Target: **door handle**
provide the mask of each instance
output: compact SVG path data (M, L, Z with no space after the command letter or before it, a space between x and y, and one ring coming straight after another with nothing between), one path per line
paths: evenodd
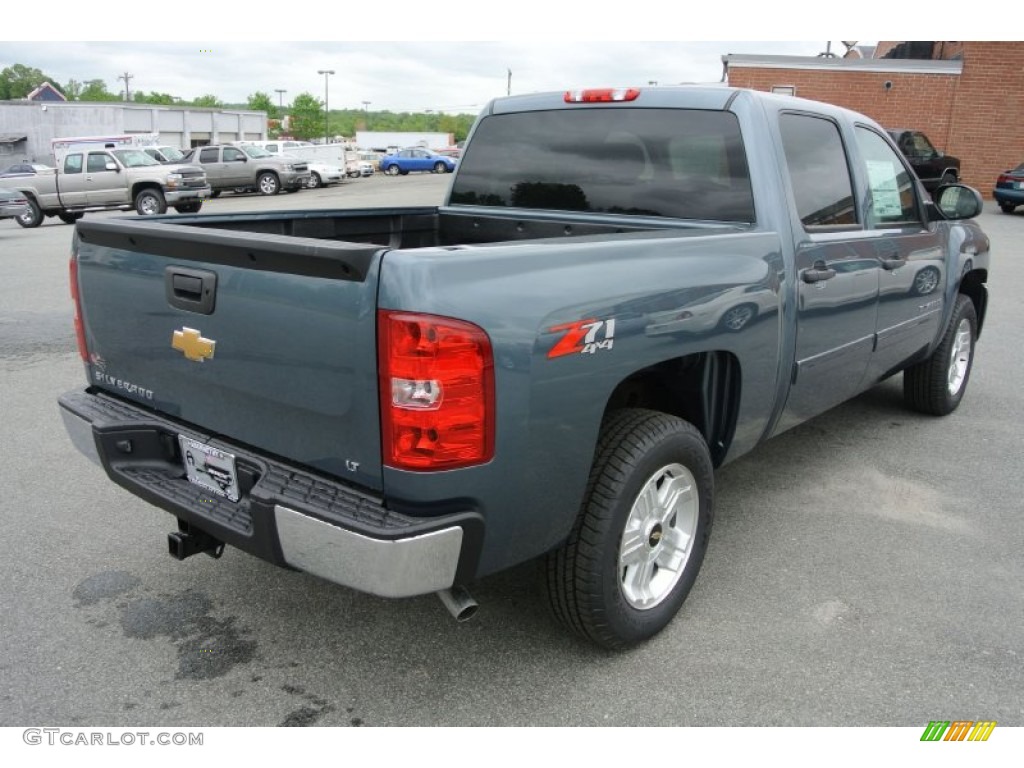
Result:
M215 308L216 296L217 275L213 272L176 266L172 266L165 269L165 293L167 301L172 307L201 314L212 314Z
M815 262L812 267L803 271L801 277L804 282L812 284L833 278L836 274L836 270L828 267L825 262L820 260Z

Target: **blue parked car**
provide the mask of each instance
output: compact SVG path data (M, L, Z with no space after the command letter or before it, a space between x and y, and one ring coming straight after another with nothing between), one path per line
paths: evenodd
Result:
M454 171L456 163L452 158L437 154L429 150L421 148L408 148L381 158L380 167L383 172L391 176L404 175L412 171L428 171L436 173L449 173Z
M1004 213L1013 213L1015 207L1024 205L1024 162L1012 170L1008 170L999 175L994 190L994 197Z

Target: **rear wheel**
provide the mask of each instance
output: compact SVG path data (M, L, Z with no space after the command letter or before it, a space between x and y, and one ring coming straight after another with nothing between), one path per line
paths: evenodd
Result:
M939 345L928 359L909 368L904 373L904 398L907 405L914 410L933 415L947 415L957 408L964 395L972 368L974 347L977 336L977 320L974 306L970 298L958 293L950 321Z
M737 332L741 330L755 318L757 314L757 306L750 304L741 304L728 310L723 315L719 323L720 327L725 330L731 332Z
M219 190L212 190L210 196L212 198L218 198L221 194L221 190L217 189Z
M44 217L37 203L31 198L27 198L28 202L29 210L16 218L19 225L24 228L34 228L39 226L42 222Z
M161 214L165 213L167 209L167 205L162 192L156 189L149 188L141 190L136 196L135 201L135 207L138 214L145 216Z
M1005 213L1010 214L1014 212L1016 206L1014 204L1006 202L1000 202L999 205L1000 209Z
M195 213L199 212L202 206L202 202L192 202L194 203L180 204L174 207L179 214Z
M58 218L65 223L69 224L73 224L77 221L82 218L84 214L81 212L63 212L57 214Z
M712 521L713 468L706 442L694 426L676 417L649 410L625 409L608 416L602 430L583 505L567 542L547 558L547 590L554 615L567 627L606 648L623 648L646 640L664 628L677 613L695 581L707 547Z

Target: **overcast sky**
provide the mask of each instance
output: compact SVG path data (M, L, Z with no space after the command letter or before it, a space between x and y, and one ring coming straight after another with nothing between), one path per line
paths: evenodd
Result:
M827 34L855 35L848 25L859 24L864 37L905 40L910 32L892 5L881 0L860 0L856 17L839 23L822 20L822 5L815 0L792 0L780 5L741 0L699 7L665 0L621 0L616 3L557 3L552 0L457 0L389 0L375 5L304 0L301 4L237 5L172 11L133 10L127 14L85 12L81 3L47 0L47 24L20 25L9 13L6 36L23 25L22 39L46 34L50 41L0 42L0 69L15 62L36 67L59 81L102 79L115 94L124 87L118 76L128 71L132 90L157 91L188 99L209 93L228 103L244 102L253 91L267 92L277 104L281 88L285 104L305 90L322 100L326 83L317 70L335 70L329 81L329 104L335 108L362 108L369 101L369 110L475 112L491 98L506 94L510 69L512 94L576 87L719 82L722 75L721 55L732 53L815 55L825 50ZM922 27L920 19L909 19L916 38L968 37L984 25L974 13L966 26L958 20L956 33ZM276 42L267 37L362 37L362 42ZM168 37L195 38L194 30L226 32L209 41L159 42ZM77 42L81 37L97 39L123 38L117 42ZM678 38L676 42L644 42L651 37ZM126 41L128 37L153 36L154 41ZM832 50L842 54L844 45L834 40Z
M335 70L329 78L329 104L334 108L362 108L368 100L370 110L475 112L492 97L507 93L509 68L513 94L588 86L664 84L718 82L722 75L722 54L749 53L813 55L825 50L825 41L796 43L770 42L471 42L208 42L201 43L123 42L0 43L0 68L17 62L38 68L63 84L72 78L83 81L100 77L115 94L124 87L118 76L128 71L132 90L157 91L190 99L210 92L225 102L244 102L251 92L265 91L278 103L281 88L285 104L305 90L323 100L325 80L318 70ZM832 47L844 50L838 41Z

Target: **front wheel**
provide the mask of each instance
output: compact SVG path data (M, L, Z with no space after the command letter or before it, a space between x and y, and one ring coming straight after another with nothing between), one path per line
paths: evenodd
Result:
M966 295L958 294L949 323L938 346L929 358L907 369L904 373L904 398L907 405L914 410L933 415L947 415L957 408L965 393L973 362L973 355L977 334L977 318L973 302Z
M83 212L63 212L57 214L58 218L63 222L69 224L73 224L83 217Z
M44 217L36 201L31 198L27 198L28 202L29 210L23 214L16 217L17 223L24 228L34 228L40 226Z
M676 417L659 412L625 408L610 415L603 425L583 504L566 544L547 557L547 590L555 617L569 628L605 648L618 649L637 644L660 632L675 616L692 588L707 548L712 522L713 468L706 442L694 426Z
M1012 214L1014 211L1016 206L1014 204L1006 202L1000 202L999 206L1002 211L1007 214Z
M307 184L308 188L313 189L318 188L322 186L322 180L319 174L314 172L310 176L309 180Z
M167 206L164 196L159 190L153 189L142 189L135 198L135 207L138 214L144 216L162 214L166 212Z
M276 174L269 172L264 172L258 177L257 186L261 195L277 195L281 187L280 182Z
M434 164L433 169L435 173L442 174L447 172L447 165L443 162L439 161Z
M175 205L175 210L180 214L184 214L197 213L201 210L202 202L197 202Z

